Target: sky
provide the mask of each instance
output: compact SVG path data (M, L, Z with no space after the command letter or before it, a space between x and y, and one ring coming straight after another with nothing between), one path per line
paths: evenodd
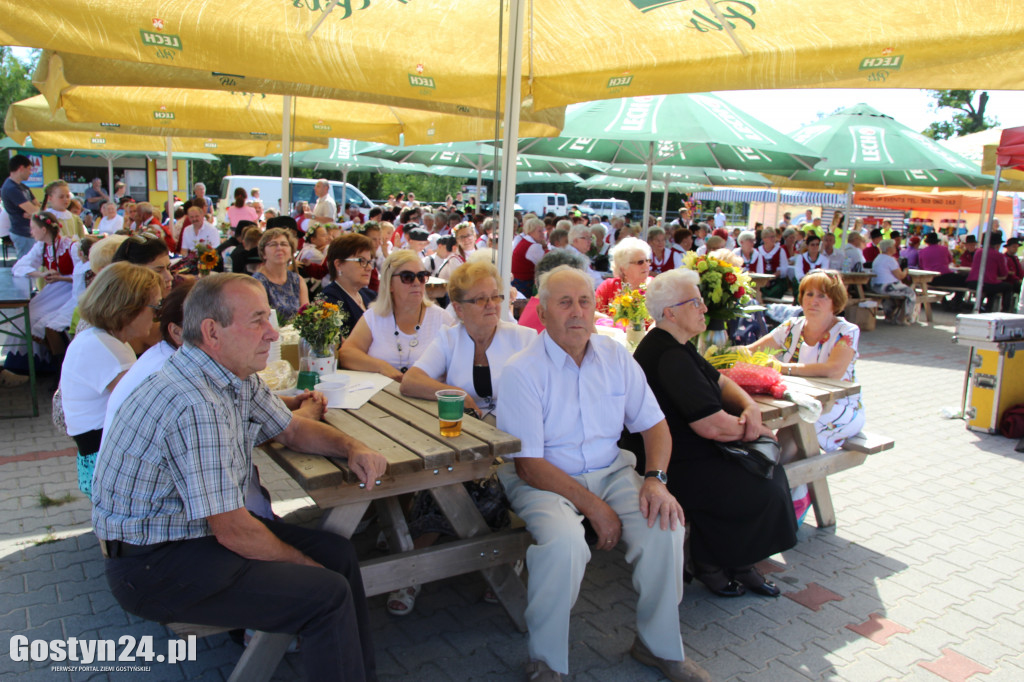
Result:
M955 112L947 109L938 112L934 110L927 90L873 89L794 89L790 90L761 90L716 92L719 96L779 131L787 134L839 109L861 103L865 103L917 131L922 131L932 122L938 120L950 120ZM998 119L1000 128L1024 125L1024 91L989 91L990 98L986 110L986 115ZM13 51L21 61L28 61L30 52L28 48L14 47Z

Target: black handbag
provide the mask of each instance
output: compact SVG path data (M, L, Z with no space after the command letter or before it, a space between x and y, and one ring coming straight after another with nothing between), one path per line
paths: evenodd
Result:
M781 456L780 446L776 440L767 436L761 436L752 441L716 442L719 451L742 466L754 475L767 479L772 479L775 465L779 463Z

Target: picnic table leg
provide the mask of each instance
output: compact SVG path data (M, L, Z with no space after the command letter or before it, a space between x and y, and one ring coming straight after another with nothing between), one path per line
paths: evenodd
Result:
M778 432L779 441L789 439L794 443L796 450L796 459L806 459L820 455L820 450L814 425L799 419L796 423L782 428ZM831 527L835 525L835 513L831 498L830 492L826 478L807 483L811 496L812 503L819 528Z
M927 322L930 326L933 322L933 318L930 297L928 285L928 281L921 281L921 294Z
M266 682L272 678L291 641L295 638L295 634L273 633L257 631L243 653L228 679L228 682Z
M375 500L375 506L378 512L378 519L389 545L390 552L394 554L410 551L414 549L413 543L406 520L399 501L395 496L382 499Z
M492 532L461 483L431 489L434 498L460 538L469 538L487 534ZM481 573L520 632L526 632L525 611L527 600L526 589L510 563L503 563L492 568L483 569Z
M331 508L325 511L319 523L319 528L345 537L350 539L369 506L370 501L368 500Z

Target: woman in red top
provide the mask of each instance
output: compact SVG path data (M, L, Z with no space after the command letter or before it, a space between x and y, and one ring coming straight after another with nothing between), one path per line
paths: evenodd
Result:
M621 291L624 285L634 289L645 288L650 279L652 249L646 242L634 237L626 237L617 242L611 251L614 278L606 280L597 287L596 294L597 312L608 314L609 304Z

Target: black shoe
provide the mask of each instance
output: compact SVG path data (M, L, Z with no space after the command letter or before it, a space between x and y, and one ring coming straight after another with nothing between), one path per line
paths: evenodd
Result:
M724 570L718 568L717 570L696 574L696 578L702 582L710 591L718 596L725 597L737 597L746 594L746 589L743 584L736 580L728 577Z
M747 589L764 596L772 597L776 597L780 596L781 592L777 586L771 581L763 577L754 566L738 569L733 572L733 576L734 580L739 582Z

